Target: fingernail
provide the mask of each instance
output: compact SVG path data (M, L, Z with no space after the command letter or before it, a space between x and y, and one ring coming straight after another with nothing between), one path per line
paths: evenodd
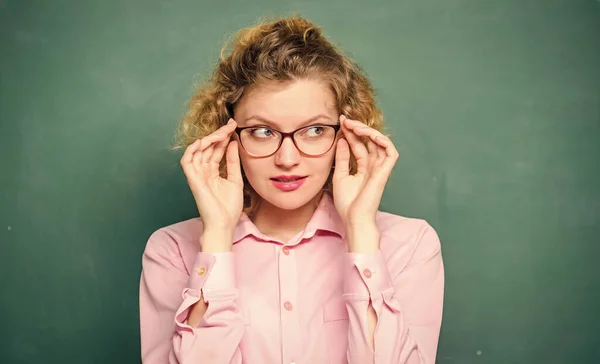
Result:
M231 124L234 120L231 118L230 118L227 123L227 124Z

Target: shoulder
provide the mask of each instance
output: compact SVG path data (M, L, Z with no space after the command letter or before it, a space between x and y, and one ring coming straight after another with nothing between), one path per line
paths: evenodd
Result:
M199 239L203 230L202 220L199 218L193 218L159 228L150 235L144 251L144 257L161 256L166 258L182 260L186 267L191 267L197 254L200 250Z
M422 261L441 255L441 245L439 237L436 231L427 221L423 219L407 217L380 211L377 214L376 222L381 235L381 250L387 261L398 269L403 269L410 265L417 264Z

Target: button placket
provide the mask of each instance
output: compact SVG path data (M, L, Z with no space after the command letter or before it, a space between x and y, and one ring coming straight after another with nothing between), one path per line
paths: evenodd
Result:
M294 307L297 303L297 279L296 275L297 271L295 255L290 246L284 246L280 249L281 253L278 260L278 270L280 286L280 303L281 336L283 362L291 362L295 359L302 344L299 335L299 311Z

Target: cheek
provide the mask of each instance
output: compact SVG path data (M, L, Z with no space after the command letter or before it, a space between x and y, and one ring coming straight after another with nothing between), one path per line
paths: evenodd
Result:
M243 173L247 176L253 175L252 174L253 168L252 161L246 156L242 153L240 153L240 159L242 170Z
M240 159L242 170L249 182L253 182L263 176L269 170L268 166L269 164L268 159L258 159L250 157L246 155L240 154Z
M319 171L323 173L328 175L332 170L332 168L334 160L334 154L330 152L326 155L314 161L314 164L312 165L312 169L316 171L318 170Z
M337 143L335 143L332 148L326 155L325 157L326 157L328 167L330 168L333 166L335 159L335 155L336 151Z

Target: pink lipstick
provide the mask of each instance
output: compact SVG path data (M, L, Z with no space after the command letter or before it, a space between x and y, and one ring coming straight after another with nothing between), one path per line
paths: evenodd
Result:
M296 190L301 187L305 180L306 180L306 176L288 175L282 175L271 178L273 185L279 189L285 192L290 192Z

